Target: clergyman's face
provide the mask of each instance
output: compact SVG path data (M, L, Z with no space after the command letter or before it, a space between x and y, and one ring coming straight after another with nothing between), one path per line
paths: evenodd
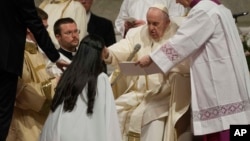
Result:
M159 9L155 8L150 8L147 13L147 19L148 31L151 38L155 40L158 40L164 35L165 31L167 28L170 22L169 18L168 17L164 12Z
M76 23L68 23L60 25L60 30L61 30L60 34L57 34L56 37L60 45L61 46L70 51L75 51L75 48L78 46L79 42L79 32L80 32L77 27Z

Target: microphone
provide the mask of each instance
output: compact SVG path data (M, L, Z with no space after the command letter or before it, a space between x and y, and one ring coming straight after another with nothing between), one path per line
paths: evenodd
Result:
M134 57L136 53L140 50L141 46L140 44L136 44L134 47L133 52L131 52L131 54L129 56L126 61L131 61ZM111 86L113 86L118 79L120 79L121 75L122 76L120 72L119 73L117 72L113 75L115 75L111 82Z
M140 44L136 44L134 47L133 51L129 56L126 61L131 61L134 57L136 53L140 50L141 46Z
M244 12L238 13L237 14L233 14L233 17L236 18L242 16L244 16L248 14L248 11Z
M246 12L236 13L238 14L233 14L233 19L234 17L236 24L238 22L237 18L241 16L244 16L248 14L249 12L247 10Z

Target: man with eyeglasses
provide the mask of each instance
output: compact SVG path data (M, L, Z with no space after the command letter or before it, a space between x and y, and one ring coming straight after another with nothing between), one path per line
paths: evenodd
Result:
M75 21L71 18L61 18L56 21L53 28L54 28L54 34L58 42L60 47L58 50L60 52L62 59L68 63L70 63L76 53L78 44L79 44L79 35L80 31L77 27L77 25ZM50 62L49 62L47 66L47 70L51 75L55 76L59 76L62 74L62 70L58 69L54 63Z
M45 0L38 6L41 8L49 15L48 24L51 25L53 25L48 27L48 31L50 32L52 41L53 41L57 48L60 46L56 37L52 35L53 33L53 26L58 19L63 18L69 17L73 19L77 25L81 32L79 35L80 39L87 35L86 9L82 6L78 0Z

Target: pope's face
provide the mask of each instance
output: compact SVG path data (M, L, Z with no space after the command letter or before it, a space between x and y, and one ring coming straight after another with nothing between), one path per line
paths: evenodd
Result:
M170 21L166 13L165 13L159 9L155 8L150 8L148 11L147 15L147 19L148 31L151 38L157 41L158 40L164 35L165 31L167 28L170 22Z
M190 7L190 4L192 0L176 0L176 3L178 3L184 6L185 7Z

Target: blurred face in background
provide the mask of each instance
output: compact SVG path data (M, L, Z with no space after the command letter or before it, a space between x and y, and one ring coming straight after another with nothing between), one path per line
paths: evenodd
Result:
M79 0L79 1L84 7L87 13L89 13L90 10L93 2L93 0Z
M170 22L168 15L168 14L165 13L161 10L157 8L150 8L147 13L147 19L148 31L151 38L157 41L160 40L161 36L162 38Z
M57 34L56 37L61 47L67 50L72 52L75 51L77 46L78 46L79 42L79 34L80 32L78 28L77 27L76 23L68 23L64 24L61 24L60 27L60 34Z

